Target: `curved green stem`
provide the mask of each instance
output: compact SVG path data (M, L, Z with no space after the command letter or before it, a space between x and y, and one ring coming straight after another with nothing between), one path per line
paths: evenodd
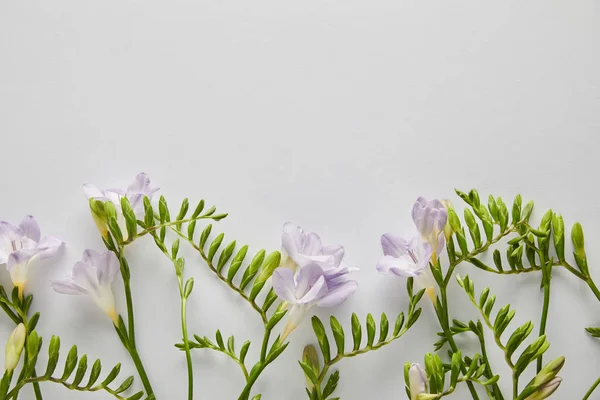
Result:
M600 385L600 378L598 378L586 393L582 399L583 400L587 400L598 386Z

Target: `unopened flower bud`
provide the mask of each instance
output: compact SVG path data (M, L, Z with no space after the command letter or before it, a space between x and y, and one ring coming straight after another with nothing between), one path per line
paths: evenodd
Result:
M26 336L26 329L23 323L20 323L13 331L9 337L6 344L5 357L5 371L13 371L17 366L19 362L21 354L25 344Z
M552 379L538 388L539 389L525 400L542 400L547 398L553 394L558 388L562 382L562 378L557 376Z

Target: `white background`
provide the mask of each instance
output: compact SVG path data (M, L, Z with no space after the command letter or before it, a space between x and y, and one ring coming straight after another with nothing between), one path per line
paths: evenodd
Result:
M600 118L600 7L597 1L449 1L365 0L241 1L224 0L68 1L3 0L0 4L0 127L2 159L0 218L18 223L26 212L37 216L43 232L63 238L68 244L64 257L31 271L29 288L36 296L33 308L43 313L38 329L48 343L51 334L61 335L64 348L74 343L91 357L101 357L106 368L122 360L126 372L135 373L107 318L85 299L60 295L49 289L48 280L64 277L85 248L102 248L80 186L85 181L104 187L125 187L137 172L146 171L174 206L184 197L204 199L231 214L218 228L254 249L278 249L282 224L289 219L320 233L326 242L345 244L348 264L359 266L359 292L340 308L318 312L325 318L332 312L347 324L352 311L395 314L407 307L403 280L378 275L374 268L381 251L378 238L385 231L412 235L409 210L416 196L455 198L453 188L476 188L510 200L518 192L537 203L536 218L548 207L563 213L568 226L578 219L584 223L592 274L600 281L598 161ZM178 294L173 268L148 239L129 248L140 350L160 400L186 398L185 359L172 345L180 339ZM548 335L552 345L545 358L566 354L565 381L554 399L580 399L600 371L600 344L587 336L582 328L600 324L600 307L585 285L558 269L553 280ZM436 339L437 325L433 309L424 301L424 313L414 330L385 350L342 362L339 394L343 400L404 399L403 363L421 360ZM191 332L210 336L217 330L255 341L248 359L255 360L262 332L259 318L189 253L187 273L197 278L189 309ZM255 388L267 400L305 398L303 375L296 361L304 345L314 340L308 323L293 334L291 347L261 378ZM518 309L516 323L533 319L537 326L542 299L538 275L499 277L476 273L464 265L458 271L473 273L479 290L489 283L500 305L510 302ZM237 366L220 354L195 351L196 399L236 399L244 382ZM465 294L453 283L450 296L454 316L477 317ZM74 394L51 383L42 386L46 399L111 398L104 394ZM489 340L495 369L504 375L502 386L510 394L510 379L501 355ZM0 343L12 329L10 319L0 319ZM461 390L453 398L468 398ZM20 399L34 398L29 390Z

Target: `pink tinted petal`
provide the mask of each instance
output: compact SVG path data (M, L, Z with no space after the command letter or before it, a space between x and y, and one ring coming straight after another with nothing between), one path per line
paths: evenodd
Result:
M83 190L88 199L91 198L100 198L104 197L104 193L94 185L87 183L83 185Z
M381 243L383 250L384 255L389 256L400 257L406 254L408 245L406 241L403 238L387 233L381 236Z
M327 292L316 304L320 307L333 307L338 305L342 303L351 295L357 290L358 284L356 281L348 281L339 285L334 289Z
M321 298L327 291L327 287L325 284L325 278L321 275L314 284L310 286L310 289L296 302L299 304L305 304L310 303Z
M40 241L41 235L39 226L35 218L30 215L26 215L21 223L19 227L23 232L25 236L36 242L36 243Z
M66 281L51 281L51 287L57 292L62 294L71 295L77 295L88 294L89 292L88 290L79 286L72 282Z
M274 270L272 277L273 290L277 295L281 299L289 302L296 303L295 291L294 272L290 269L281 267Z

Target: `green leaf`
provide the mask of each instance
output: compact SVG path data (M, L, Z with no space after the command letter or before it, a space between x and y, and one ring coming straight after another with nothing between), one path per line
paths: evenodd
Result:
M280 320L284 317L287 312L287 310L278 310L272 315L267 324L267 329L271 329L278 324Z
M210 224L206 226L202 232L199 241L199 246L197 246L201 249L203 249L210 234L212 229L212 224Z
M170 222L170 215L167 204L166 199L162 195L159 200L159 218L161 222L161 223Z
M213 258L220 246L224 238L224 233L221 233L214 239L209 248L209 250L207 256L208 260L212 262Z
M371 347L373 344L375 336L376 328L376 324L374 319L370 312L367 316L366 322L367 332L367 347Z
M589 327L585 329L591 336L596 338L600 338L600 328L590 327Z
M225 347L222 335L219 329L216 332L216 339L218 347L222 350L226 349L225 348Z
M381 343L386 340L388 334L389 328L389 324L387 316L385 313L382 313L380 323L380 335L378 343Z
M102 368L101 361L97 358L93 365L91 370L90 375L86 388L91 388L97 380L99 378L101 371Z
M501 228L501 232L507 231L506 230L508 226L508 210L506 205L500 196L496 201L497 203L499 215L499 224Z
M335 371L334 373L330 375L326 384L323 390L323 398L327 399L330 395L334 393L334 392L337 387L339 380L339 371Z
M464 214L465 221L469 229L470 234L474 244L477 249L482 246L481 239L481 235L479 227L472 212L468 209L465 209Z
M61 379L63 381L67 380L75 368L77 364L78 359L77 354L77 348L74 344L70 350L67 357L65 365L65 368L62 376Z
M497 249L495 249L493 253L493 257L494 263L498 271L502 272L503 271L501 255L499 250Z
M313 385L317 385L318 383L318 379L317 375L310 365L307 364L301 361L298 361L303 370L306 377Z
M194 219L198 217L201 213L204 207L205 202L203 201L205 200L200 200L200 201L196 207L192 215L192 219Z
M584 236L583 229L580 223L577 223L573 226L571 234L574 252L575 261L581 271L584 275L589 276L589 272L587 263L587 259L585 251L585 241Z
M318 317L314 316L312 318L312 326L314 331L322 353L325 363L328 363L331 359L330 352L330 348L329 341L326 334L325 329L322 323Z
M356 351L360 349L362 337L362 329L360 321L358 317L354 312L352 315L351 321L353 340L353 351Z
M564 221L562 216L555 213L553 215L552 224L554 244L555 249L557 256L560 260L565 260L565 236Z
M119 362L118 364L116 364L108 375L105 379L100 385L101 387L105 387L109 385L110 383L114 381L119 374L120 373L121 365Z
M254 257L250 264L246 269L243 275L242 280L240 287L242 290L247 286L254 277L262 264L266 254L265 250L260 250Z
M87 370L87 355L84 354L80 359L74 379L72 383L73 386L78 386L79 384L82 380Z
M176 220L179 221L183 220L185 217L188 211L189 207L189 202L188 198L185 198L182 202L179 213Z
M49 347L48 354L48 359L47 368L44 376L50 378L55 371L59 358L60 342L60 338L57 336L52 336Z
M345 350L345 335L342 327L338 320L334 316L330 316L330 324L336 345L338 354L340 355L344 354Z
M235 349L234 336L230 336L228 339L227 345L227 349L231 354L235 354Z
M395 323L395 326L393 334L394 337L397 337L400 333L403 327L405 316L404 318L404 313L401 312L398 316Z
M276 268L279 267L281 260L281 255L279 251L274 251L268 255L263 264L261 272L257 278L257 282L263 282L270 278Z
M245 258L247 253L248 248L247 244L238 251L231 263L228 272L227 276L227 280L230 284L233 280L233 279L241 266Z
M515 330L509 339L506 345L507 355L510 357L523 342L529 335L533 329L533 324L529 321L521 326Z
M240 358L239 356L240 363L242 363L243 364L247 355L251 343L250 341L246 341L242 346L241 350L240 351Z
M235 240L231 242L230 242L220 255L217 265L217 271L220 275L223 268L232 255L236 245L236 241Z
M499 212L498 207L496 201L492 195L489 195L488 200L488 209L493 219L496 223L499 223Z
M114 391L117 393L121 393L125 391L132 385L134 379L131 375L130 377L126 378L124 382Z
M512 216L512 224L516 224L521 221L522 198L520 194L519 193L515 198L514 203L513 201Z

